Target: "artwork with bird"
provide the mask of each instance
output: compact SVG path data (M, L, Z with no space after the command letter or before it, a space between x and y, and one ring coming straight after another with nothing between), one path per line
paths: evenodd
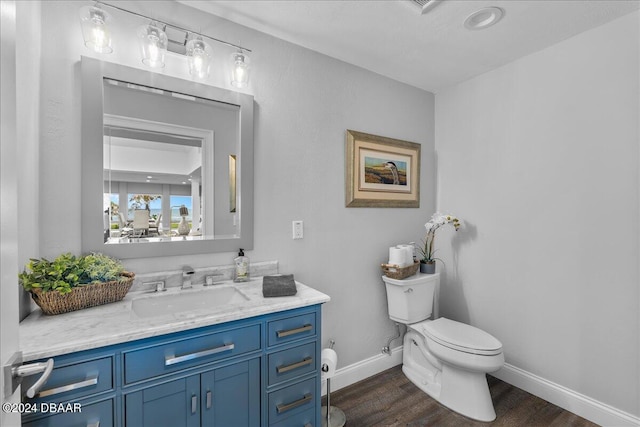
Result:
M365 183L372 184L385 184L407 186L407 163L403 161L383 159L371 157L365 157Z

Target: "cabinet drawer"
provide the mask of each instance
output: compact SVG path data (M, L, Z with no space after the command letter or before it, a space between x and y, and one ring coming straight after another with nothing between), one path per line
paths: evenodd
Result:
M270 354L268 357L268 384L269 386L313 372L317 371L319 367L316 355L316 343L312 342L307 344Z
M261 348L260 339L260 325L255 325L222 331L190 338L174 341L124 353L124 383L128 384L191 367L247 353Z
M93 394L113 389L114 388L113 373L113 357L110 356L94 360L59 367L55 367L56 360L54 363L54 368L48 380L34 399L28 399L29 401L40 402L60 402L74 400ZM29 378L22 387L24 391L40 376L36 375Z
M302 413L294 415L284 420L277 423L270 425L273 427L316 427L315 418L316 410L311 409Z
M76 412L60 413L22 424L25 427L59 427L63 426L68 427L114 427L114 401L111 399L104 401L87 405L82 405L81 410Z
M313 336L316 334L316 317L314 312L283 319L272 321L268 323L268 345L271 346Z
M268 402L268 414L269 424L273 424L278 423L292 416L306 411L315 409L318 402L316 392L316 378L310 378L310 379L300 382L279 390L269 393Z

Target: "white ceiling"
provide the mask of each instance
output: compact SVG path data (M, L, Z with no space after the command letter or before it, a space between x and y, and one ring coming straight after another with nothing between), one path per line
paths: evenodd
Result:
M440 89L458 83L554 44L586 30L603 24L640 8L640 0L443 0L424 15L408 0L308 0L200 1L184 0L180 2L232 21L425 90L436 92ZM464 19L479 8L498 5L506 13L501 23L484 30L469 31L463 27Z

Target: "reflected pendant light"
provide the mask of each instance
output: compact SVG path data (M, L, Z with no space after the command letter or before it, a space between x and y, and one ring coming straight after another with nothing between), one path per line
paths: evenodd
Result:
M82 31L85 45L96 52L101 53L111 53L113 52L111 35L107 24L111 19L109 14L97 5L93 6L86 6L80 9Z
M245 88L248 84L249 76L249 72L248 61L249 59L243 51L239 49L239 51L232 54L233 61L231 82L232 86L239 88Z
M152 21L149 25L141 27L138 32L141 44L142 62L146 65L153 68L163 68L165 65L165 55L167 51L168 39L166 33L159 27L155 21Z
M212 57L212 52L211 48L207 43L203 41L202 37L198 36L198 37L189 41L186 46L186 53L188 60L189 73L193 76L202 79L207 78L209 74L210 65Z

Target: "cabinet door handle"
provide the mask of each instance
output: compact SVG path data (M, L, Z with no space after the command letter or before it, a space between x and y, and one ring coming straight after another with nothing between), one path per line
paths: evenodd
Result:
M231 343L218 347L212 349L206 350L200 352L192 353L180 356L170 355L165 356L165 366L170 366L175 364L193 360L199 358L208 356L227 351L233 350L235 346Z
M209 409L211 408L212 404L212 395L211 391L207 391L206 396L206 408Z
M276 371L278 374L287 372L301 367L309 365L313 362L313 358L309 357L308 357L300 361L289 365L283 366L283 365L276 367Z
M280 338L300 333L312 330L313 326L310 324L305 324L304 326L297 328L287 330L279 331L276 332L277 338Z
M194 414L197 412L197 397L196 395L192 395L191 402L191 413Z
M96 375L83 381L54 388L41 391L35 397L41 398L79 389L87 387L98 384L98 375Z
M305 403L309 402L312 398L312 394L309 393L304 395L304 397L296 401L292 402L288 404L281 404L276 406L277 412L279 414L295 408Z
M87 427L99 427L101 422L97 421L96 422L88 424L87 423Z

